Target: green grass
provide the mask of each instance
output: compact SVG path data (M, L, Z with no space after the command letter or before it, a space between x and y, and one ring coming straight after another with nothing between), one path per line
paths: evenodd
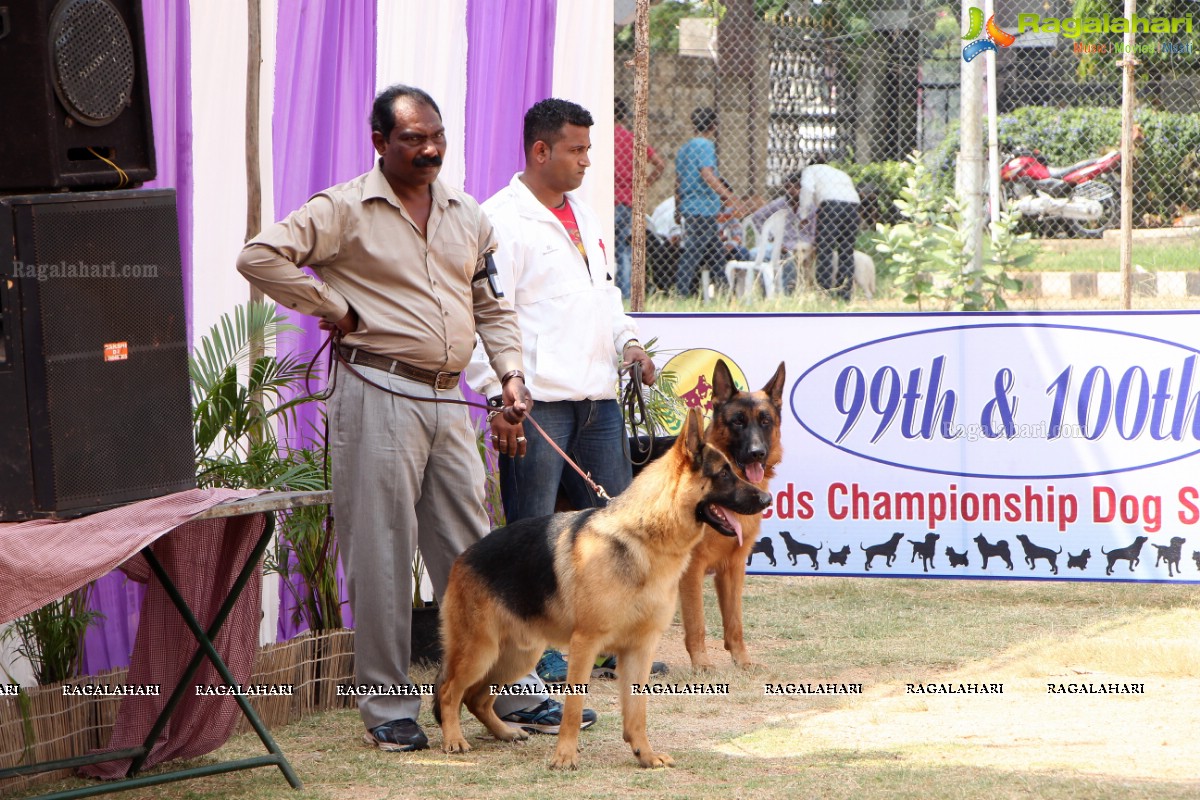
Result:
M474 751L451 757L434 750L413 754L384 754L358 744L362 726L355 711L328 712L277 731L279 742L305 783L304 791L292 792L275 769L257 769L120 795L173 800L399 798L604 798L637 794L659 798L918 798L932 800L963 798L1195 798L1200 763L1191 740L1200 683L1195 671L1200 645L1190 633L1200 621L1194 586L1179 585L769 577L749 577L745 594L747 638L760 669L735 671L719 643L719 622L710 585L706 598L713 673L698 676L689 670L678 623L669 629L658 654L672 666L667 682L728 682L730 697L655 697L648 703L650 740L676 758L674 770L639 770L622 739L617 695L612 682L594 682L588 702L602 717L584 736L581 770L564 774L545 768L556 739L540 735L521 745L503 745L483 736L479 723L467 718L464 728ZM1072 671L1114 673L1158 687L1144 697L1111 701L1106 707L1124 715L1118 724L1069 700L1047 699L1043 681L1090 678ZM1005 696L961 699L956 710L937 700L904 695L905 681L1003 680ZM862 682L865 697L764 697L763 682ZM256 755L263 750L254 736L238 736L215 755L223 759ZM1117 642L1129 653L1170 641L1173 655L1149 659L1110 656ZM989 738L1024 713L1017 735L994 742ZM436 748L441 739L426 706L421 720ZM1104 664L1090 662L1089 645L1111 653ZM1130 743L1146 749L1133 757L1115 750ZM1040 703L1049 711L1029 717L1029 705ZM85 785L71 780L38 790ZM956 727L970 723L969 734L958 735ZM1057 725L1076 725L1060 736ZM1145 759L1158 759L1151 775Z
M649 294L644 305L644 311L658 313L797 313L915 311L916 307L902 303L891 289L887 275L879 274L876 298L868 302L856 290L850 303L841 303L816 292L804 292L791 296L777 296L767 301L758 291L745 301L721 291L707 303L696 297L681 298L671 294ZM1112 240L1038 239L1033 241L1038 249L1035 259L1024 271L1043 272L1118 272L1120 262L1119 243ZM1200 269L1200 242L1193 238L1162 241L1134 241L1133 264L1147 271L1191 271ZM1197 304L1193 298L1134 297L1134 308L1191 308ZM1118 308L1115 300L1099 301L1093 298L1075 303L1054 298L1053 309L1064 309L1075 306L1086 309ZM1037 298L1025 298L1006 294L1011 310L1039 309L1044 304ZM926 310L938 310L936 303L926 303ZM1011 275L1019 280L1023 270L1014 270ZM985 241L985 257L990 245Z
M1083 272L1120 271L1120 256L1119 245L1116 241L1088 242L1079 242L1068 240L1040 240L1040 252L1029 269L1036 271L1078 271ZM1144 241L1134 241L1132 251L1133 264L1149 271L1191 271L1200 268L1200 243L1193 239L1176 240L1162 242Z

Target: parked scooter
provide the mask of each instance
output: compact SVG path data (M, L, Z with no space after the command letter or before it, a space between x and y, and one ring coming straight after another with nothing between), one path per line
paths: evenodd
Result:
M1119 175L1120 151L1115 151L1065 167L1051 167L1040 151L1023 149L1016 152L1001 165L1000 174L1007 209L1020 211L1025 219L1045 222L1062 221L1079 237L1099 238L1105 230L1119 224L1120 203L1118 190L1112 181Z

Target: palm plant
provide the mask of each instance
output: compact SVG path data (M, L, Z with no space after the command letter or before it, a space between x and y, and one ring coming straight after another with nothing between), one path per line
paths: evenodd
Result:
M231 315L226 313L200 342L189 362L192 385L198 485L205 487L317 490L326 487L322 470L308 460L296 460L280 454L277 428L285 433L295 426L295 409L317 398L304 392L287 399L287 395L303 386L308 364L299 356L272 354L279 333L300 330L286 323L273 304L254 302L238 306ZM254 355L255 342L261 343L264 354Z
M193 394L198 484L210 487L316 491L330 487L322 431L316 431L313 446L290 446L287 433L297 426L295 411L304 404L321 399L303 390L309 368L304 356L273 353L280 333L297 330L271 304L250 302L223 316L197 347L190 361ZM296 600L296 614L314 631L342 627L341 602L336 576L338 553L331 523L322 506L294 510L280 520L281 535L274 552L269 555L264 569L282 575L285 588Z
M15 620L12 626L6 630L0 640L18 639L16 652L27 659L33 667L35 678L40 686L77 677L81 674L83 652L82 641L88 627L104 617L102 613L89 609L89 598L94 582Z

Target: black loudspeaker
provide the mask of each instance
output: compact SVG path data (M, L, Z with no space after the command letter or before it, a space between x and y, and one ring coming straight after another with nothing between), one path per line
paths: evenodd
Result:
M0 106L5 120L0 127L0 192L26 192L70 188L107 188L131 186L155 178L156 169L140 0L0 0Z
M68 517L195 487L195 467L188 365L188 347L174 190L143 190L0 197L0 522L41 517Z

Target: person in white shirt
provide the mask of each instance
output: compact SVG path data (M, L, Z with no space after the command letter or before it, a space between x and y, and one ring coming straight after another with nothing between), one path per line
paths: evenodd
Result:
M826 164L814 164L805 168L801 174L798 215L802 219L816 213L816 279L819 286L841 300L850 300L854 267L854 246L860 223L860 199L851 178L844 172ZM835 252L839 255L836 274L833 265L833 256Z
M615 261L613 250L604 242L599 217L571 192L581 185L589 163L591 113L575 103L549 98L531 106L524 118L525 169L481 206L493 224L498 244L495 261L506 302L515 310L522 336L525 381L537 398L536 422L611 497L623 491L631 481L631 465L625 454L626 431L617 400L618 365L639 369L644 384L655 382L654 365L637 339L637 323L624 312L621 294L614 283ZM491 415L491 439L500 455L501 488L507 524L553 513L560 484L574 509L598 507L604 502L532 426L507 424L502 415ZM501 393L501 382L479 348L466 372L469 385L494 403Z
M670 240L672 244L678 244L682 237L682 226L675 218L675 196L669 196L655 207L650 220L654 227L656 233Z
M535 104L525 115L524 136L526 168L481 206L493 224L498 243L495 261L506 302L516 311L524 349L525 380L538 399L538 423L613 497L631 481L631 468L623 449L624 428L616 398L618 365L638 364L646 384L654 381L654 366L637 339L637 323L626 314L613 279L615 264L595 213L571 192L580 186L589 165L591 116L586 109L564 100L548 99ZM546 442L521 425L509 425L499 414L492 419L490 430L501 458L502 483L511 474L516 480L504 500L507 523L553 513L560 482L574 508L598 507L600 499ZM500 381L478 348L466 375L472 388L489 398L500 396Z

